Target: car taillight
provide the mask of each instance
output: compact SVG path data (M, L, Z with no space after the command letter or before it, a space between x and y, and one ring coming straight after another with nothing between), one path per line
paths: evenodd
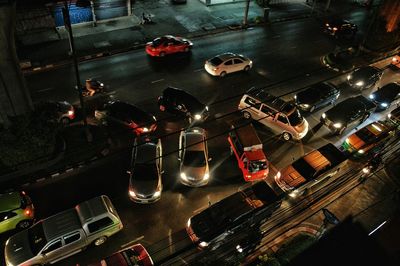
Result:
M26 209L24 212L26 216L30 216L31 212L30 209Z
M69 118L70 117L74 116L74 110L69 110L68 113Z

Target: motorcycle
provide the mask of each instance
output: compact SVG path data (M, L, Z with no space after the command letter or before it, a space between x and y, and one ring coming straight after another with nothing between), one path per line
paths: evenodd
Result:
M144 25L145 24L155 24L155 23L152 19L152 15L150 14L146 15L145 13L142 13L142 19L140 23L140 24Z
M381 157L379 154L375 154L371 160L363 167L361 177L359 177L363 180L364 179L371 173L378 169L379 167L383 162Z
M103 93L105 89L105 84L97 80L89 78L89 79L86 80L85 85L82 90L82 96L86 97L95 95L95 94L99 93Z

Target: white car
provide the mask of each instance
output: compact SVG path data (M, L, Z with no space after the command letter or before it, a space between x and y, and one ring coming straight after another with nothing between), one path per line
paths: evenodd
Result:
M239 71L249 71L253 64L251 60L243 55L231 53L225 53L216 56L210 59L205 62L205 70L210 74L214 76L218 76L223 77L227 74Z
M198 127L194 127L181 132L179 140L179 155L178 159L180 160L180 179L181 183L188 186L197 187L206 185L209 181L209 166L208 162L212 159L208 155L208 149L206 139L206 131L203 129Z

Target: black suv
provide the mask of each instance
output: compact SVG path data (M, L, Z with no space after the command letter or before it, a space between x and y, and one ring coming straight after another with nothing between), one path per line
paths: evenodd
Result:
M333 133L341 135L347 128L352 128L364 122L376 108L376 104L370 101L362 95L349 98L339 103L327 111L328 112L323 113L320 119L322 123L328 127Z
M400 103L399 98L400 100L400 83L394 82L385 85L381 88L378 88L378 90L372 93L369 97L377 106L377 111L382 111L388 109L391 105L394 102L398 104Z
M323 31L328 34L338 39L341 38L350 38L354 37L358 29L357 25L354 24L347 20L342 19L338 18L332 18L326 20L323 26Z
M208 106L202 103L193 96L184 90L172 87L167 87L163 92L163 93L158 99L158 104L161 111L167 111L174 114L183 114L188 117L191 122L191 120L200 121L204 121L209 115Z
M316 109L322 107L332 104L337 100L340 95L340 90L336 86L331 83L326 82L322 82L313 85L298 93L294 96L296 104L300 110L308 112L312 112Z
M355 69L352 73L347 76L347 81L350 87L361 90L370 88L374 86L381 78L383 74L382 70L373 66L366 66Z

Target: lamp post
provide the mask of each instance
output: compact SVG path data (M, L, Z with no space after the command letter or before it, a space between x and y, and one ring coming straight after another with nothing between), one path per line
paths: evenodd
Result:
M76 55L74 41L71 24L68 4L67 1L64 1L64 6L62 10L64 21L65 26L68 32L71 49L71 53L73 61L75 72L76 81L76 85L79 96L80 104L82 109L82 113L85 131L86 137L88 142L90 142L94 139L89 129L87 121L87 116L86 112L85 105L82 93L82 86L79 72L78 63ZM86 0L87 1L80 1L78 0L76 4L83 7L86 6L90 6L90 1Z

